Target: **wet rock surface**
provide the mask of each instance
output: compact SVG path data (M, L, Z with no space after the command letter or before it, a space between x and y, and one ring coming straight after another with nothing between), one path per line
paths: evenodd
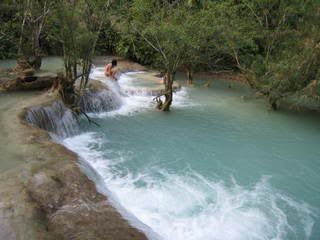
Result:
M99 90L93 89L88 88L80 98L79 105L82 111L89 113L96 113L104 111L109 111L117 109L121 106L121 99L114 93L108 89L104 87Z
M35 127L37 127L53 133L59 137L67 137L76 134L78 131L78 123L76 114L74 113L68 108L65 105L61 100L57 100L46 106L41 106L31 107L26 113L25 119L29 123Z
M94 183L80 170L78 157L64 147L51 141L47 132L38 128L34 128L25 122L25 114L31 106L49 106L56 100L56 95L41 94L37 92L18 93L0 95L0 107L5 113L0 118L0 122L3 127L0 132L2 136L6 136L6 152L1 152L0 163L12 162L14 158L14 165L9 165L7 170L2 170L0 177L0 239L13 240L28 240L39 239L43 240L72 239L125 239L146 239L145 235L133 227L118 213L105 196L98 192Z
M97 192L95 184L88 179L79 169L76 163L65 160L58 160L33 175L31 178L27 188L31 198L37 205L45 215L45 220L48 231L60 236L60 239L120 239L146 239L143 233L138 231L129 225L111 205L105 196Z
M26 69L21 72L4 72L0 73L0 88L4 90L10 91L25 90L38 90L47 89L51 87L53 83L57 78L57 74L48 72L39 72L35 73L33 69Z
M60 137L68 137L77 134L79 130L78 120L79 116L68 108L61 100L57 99L45 105L35 106L28 109L25 116L26 121L35 127L43 129ZM121 105L121 99L113 92L107 88L107 86L100 82L92 80L88 87L80 97L78 104L82 112L89 113L94 113L113 110L119 108Z

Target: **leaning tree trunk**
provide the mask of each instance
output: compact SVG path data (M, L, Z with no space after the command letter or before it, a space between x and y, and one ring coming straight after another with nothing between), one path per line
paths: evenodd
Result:
M172 84L173 86L173 74L169 72L167 72L165 78L166 79L165 84L165 92L164 97L165 95L165 100L163 104L161 104L161 106L160 110L165 111L169 111L172 103L173 89Z

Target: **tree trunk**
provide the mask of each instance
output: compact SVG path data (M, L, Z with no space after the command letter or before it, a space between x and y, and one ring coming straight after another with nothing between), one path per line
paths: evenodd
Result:
M39 25L36 24L32 27L34 28L32 32L33 33L32 40L33 41L32 48L32 56L29 57L29 63L35 70L39 70L41 67L42 63L42 59L40 45L40 37L41 29Z
M59 94L62 100L67 106L71 106L75 105L76 101L76 94L74 88L74 81L71 79L67 79L63 74L59 74L58 77L58 88Z
M269 98L269 103L273 111L274 109L274 111L278 110L278 106L277 99L271 98Z
M192 71L189 67L186 67L187 77L187 82L190 86L191 85L193 84Z
M164 93L165 99L164 103L161 104L160 110L165 111L169 111L172 103L173 89L172 91L173 79L173 74L169 72L167 72L165 78L166 78L165 85L165 95Z

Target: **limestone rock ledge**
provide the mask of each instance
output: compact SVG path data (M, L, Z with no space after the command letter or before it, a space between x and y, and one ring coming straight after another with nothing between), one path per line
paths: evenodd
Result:
M63 239L88 240L86 239L125 240L129 239L136 240L142 240L147 239L144 234L130 225L118 212L111 204L106 196L97 191L95 183L92 181L81 171L78 156L61 145L51 141L47 132L41 129L35 128L25 122L25 117L29 107L20 116L22 123L29 129L33 131L29 139L31 139L32 143L39 147L39 151L45 151L42 161L32 165L31 170L31 175L25 185L26 191L30 198L30 201L40 214L39 218L49 235L56 236L52 239ZM52 101L45 104L40 104L40 106L50 106Z
M67 157L52 162L45 167L36 172L31 178L27 186L27 190L32 200L44 215L46 229L61 239L115 239L119 240L136 239L146 239L144 234L135 229L125 220L120 215L110 203L106 197L97 191L94 183L87 178L80 170L75 160L71 160L73 157L71 153L66 153ZM60 149L62 152L66 150Z
M129 224L112 205L108 198L97 190L96 186L81 169L80 161L77 155L63 146L52 141L49 135L45 130L31 126L25 120L26 113L32 106L49 106L56 100L56 96L46 93L30 92L19 98L19 93L13 93L9 95L11 100L5 108L9 109L0 121L8 131L3 132L7 135L7 141L15 150L9 151L5 157L11 158L15 155L19 156L19 163L13 168L0 175L0 239L11 240L89 240L139 240L148 239L143 233Z
M30 74L29 73L1 72L0 75L0 89L6 90L7 91L30 90L36 90L47 89L51 87L53 83L57 78L57 74L48 72L38 72Z

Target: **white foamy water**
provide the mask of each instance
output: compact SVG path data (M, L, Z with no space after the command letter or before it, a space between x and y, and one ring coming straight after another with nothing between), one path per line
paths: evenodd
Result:
M166 240L265 240L310 239L314 228L317 210L306 203L298 200L273 187L271 183L272 177L263 175L249 185L242 185L233 180L232 170L229 177L220 178L213 173L206 177L189 167L180 172L179 165L175 171L168 171L165 165L177 160L182 167L185 161L199 161L202 159L172 159L163 152L156 154L165 160L151 164L152 167L146 167L152 159L144 159L140 162L132 157L135 153L126 149L134 141L140 142L143 147L136 150L154 151L159 135L155 133L155 138L149 141L155 142L154 146L147 145L141 138L145 138L145 132L139 134L134 140L120 137L114 142L105 131L110 131L110 120L101 133L96 132L86 133L63 140L63 144L77 153L93 167L101 177L112 198L126 211L151 229L155 234L146 234L153 240L157 239ZM121 98L122 105L119 109L109 112L91 115L100 118L120 117L114 121L119 121L122 129L122 116L132 116L149 110L151 115L155 105L149 93L149 88L136 88L137 72L121 74L117 82L109 80L105 77L102 68L97 68L93 72L91 77L103 82ZM198 104L192 102L187 88L183 88L174 95L173 108L189 108ZM189 154L192 155L193 144L188 138L184 139L180 138L168 143L166 150L175 152L180 140L189 147ZM124 122L125 131L115 130L116 134L126 133L132 125ZM200 134L205 134L209 126L208 122L204 121L205 129L199 129ZM143 131L154 131L152 127L143 125ZM192 125L188 125L183 131L194 130ZM207 163L215 164L213 159ZM141 146L133 143L134 148ZM145 155L138 155L139 160ZM179 129L179 123L174 126ZM210 138L209 141L217 141ZM212 158L217 157L213 153ZM181 124L184 119L180 118ZM213 132L208 135L217 134ZM215 114L209 117L214 118ZM166 143L167 139L161 142ZM140 126L135 125L131 128ZM134 226L139 227L138 223ZM168 127L164 125L159 127Z
M111 80L104 75L104 68L98 67L93 69L91 75L90 73L90 78L101 81L106 84L109 88L111 90L121 98L122 104L120 108L116 110L110 112L106 112L95 114L90 114L92 116L100 118L121 116L132 115L139 112L155 108L155 103L153 100L155 96L152 92L152 88L136 86L136 82L142 81L136 76L145 72L141 71L137 71L122 73L118 76L118 80L116 81ZM174 98L173 105L174 108L188 107L196 105L188 99L188 92L186 88L180 88L182 89L174 93L173 100ZM162 84L157 83L153 83L159 89L164 88Z
M263 177L254 186L244 187L233 181L233 184L227 186L224 182L212 179L207 179L188 168L183 176L166 172L160 167L146 170L137 175L133 175L125 169L120 169L116 166L125 160L126 154L118 153L119 159L107 159L103 151L99 151L99 146L104 140L94 133L86 133L81 135L63 140L66 146L79 154L82 158L87 160L90 164L102 177L107 187L111 192L116 200L127 211L152 229L162 239L169 240L173 239L178 240L246 240L251 239L264 240L269 239L282 240L287 239L288 234L295 235L295 229L290 225L286 213L289 209L297 214L299 223L304 230L304 239L309 239L314 222L312 210L308 205L300 203L277 191L270 186L268 177Z

